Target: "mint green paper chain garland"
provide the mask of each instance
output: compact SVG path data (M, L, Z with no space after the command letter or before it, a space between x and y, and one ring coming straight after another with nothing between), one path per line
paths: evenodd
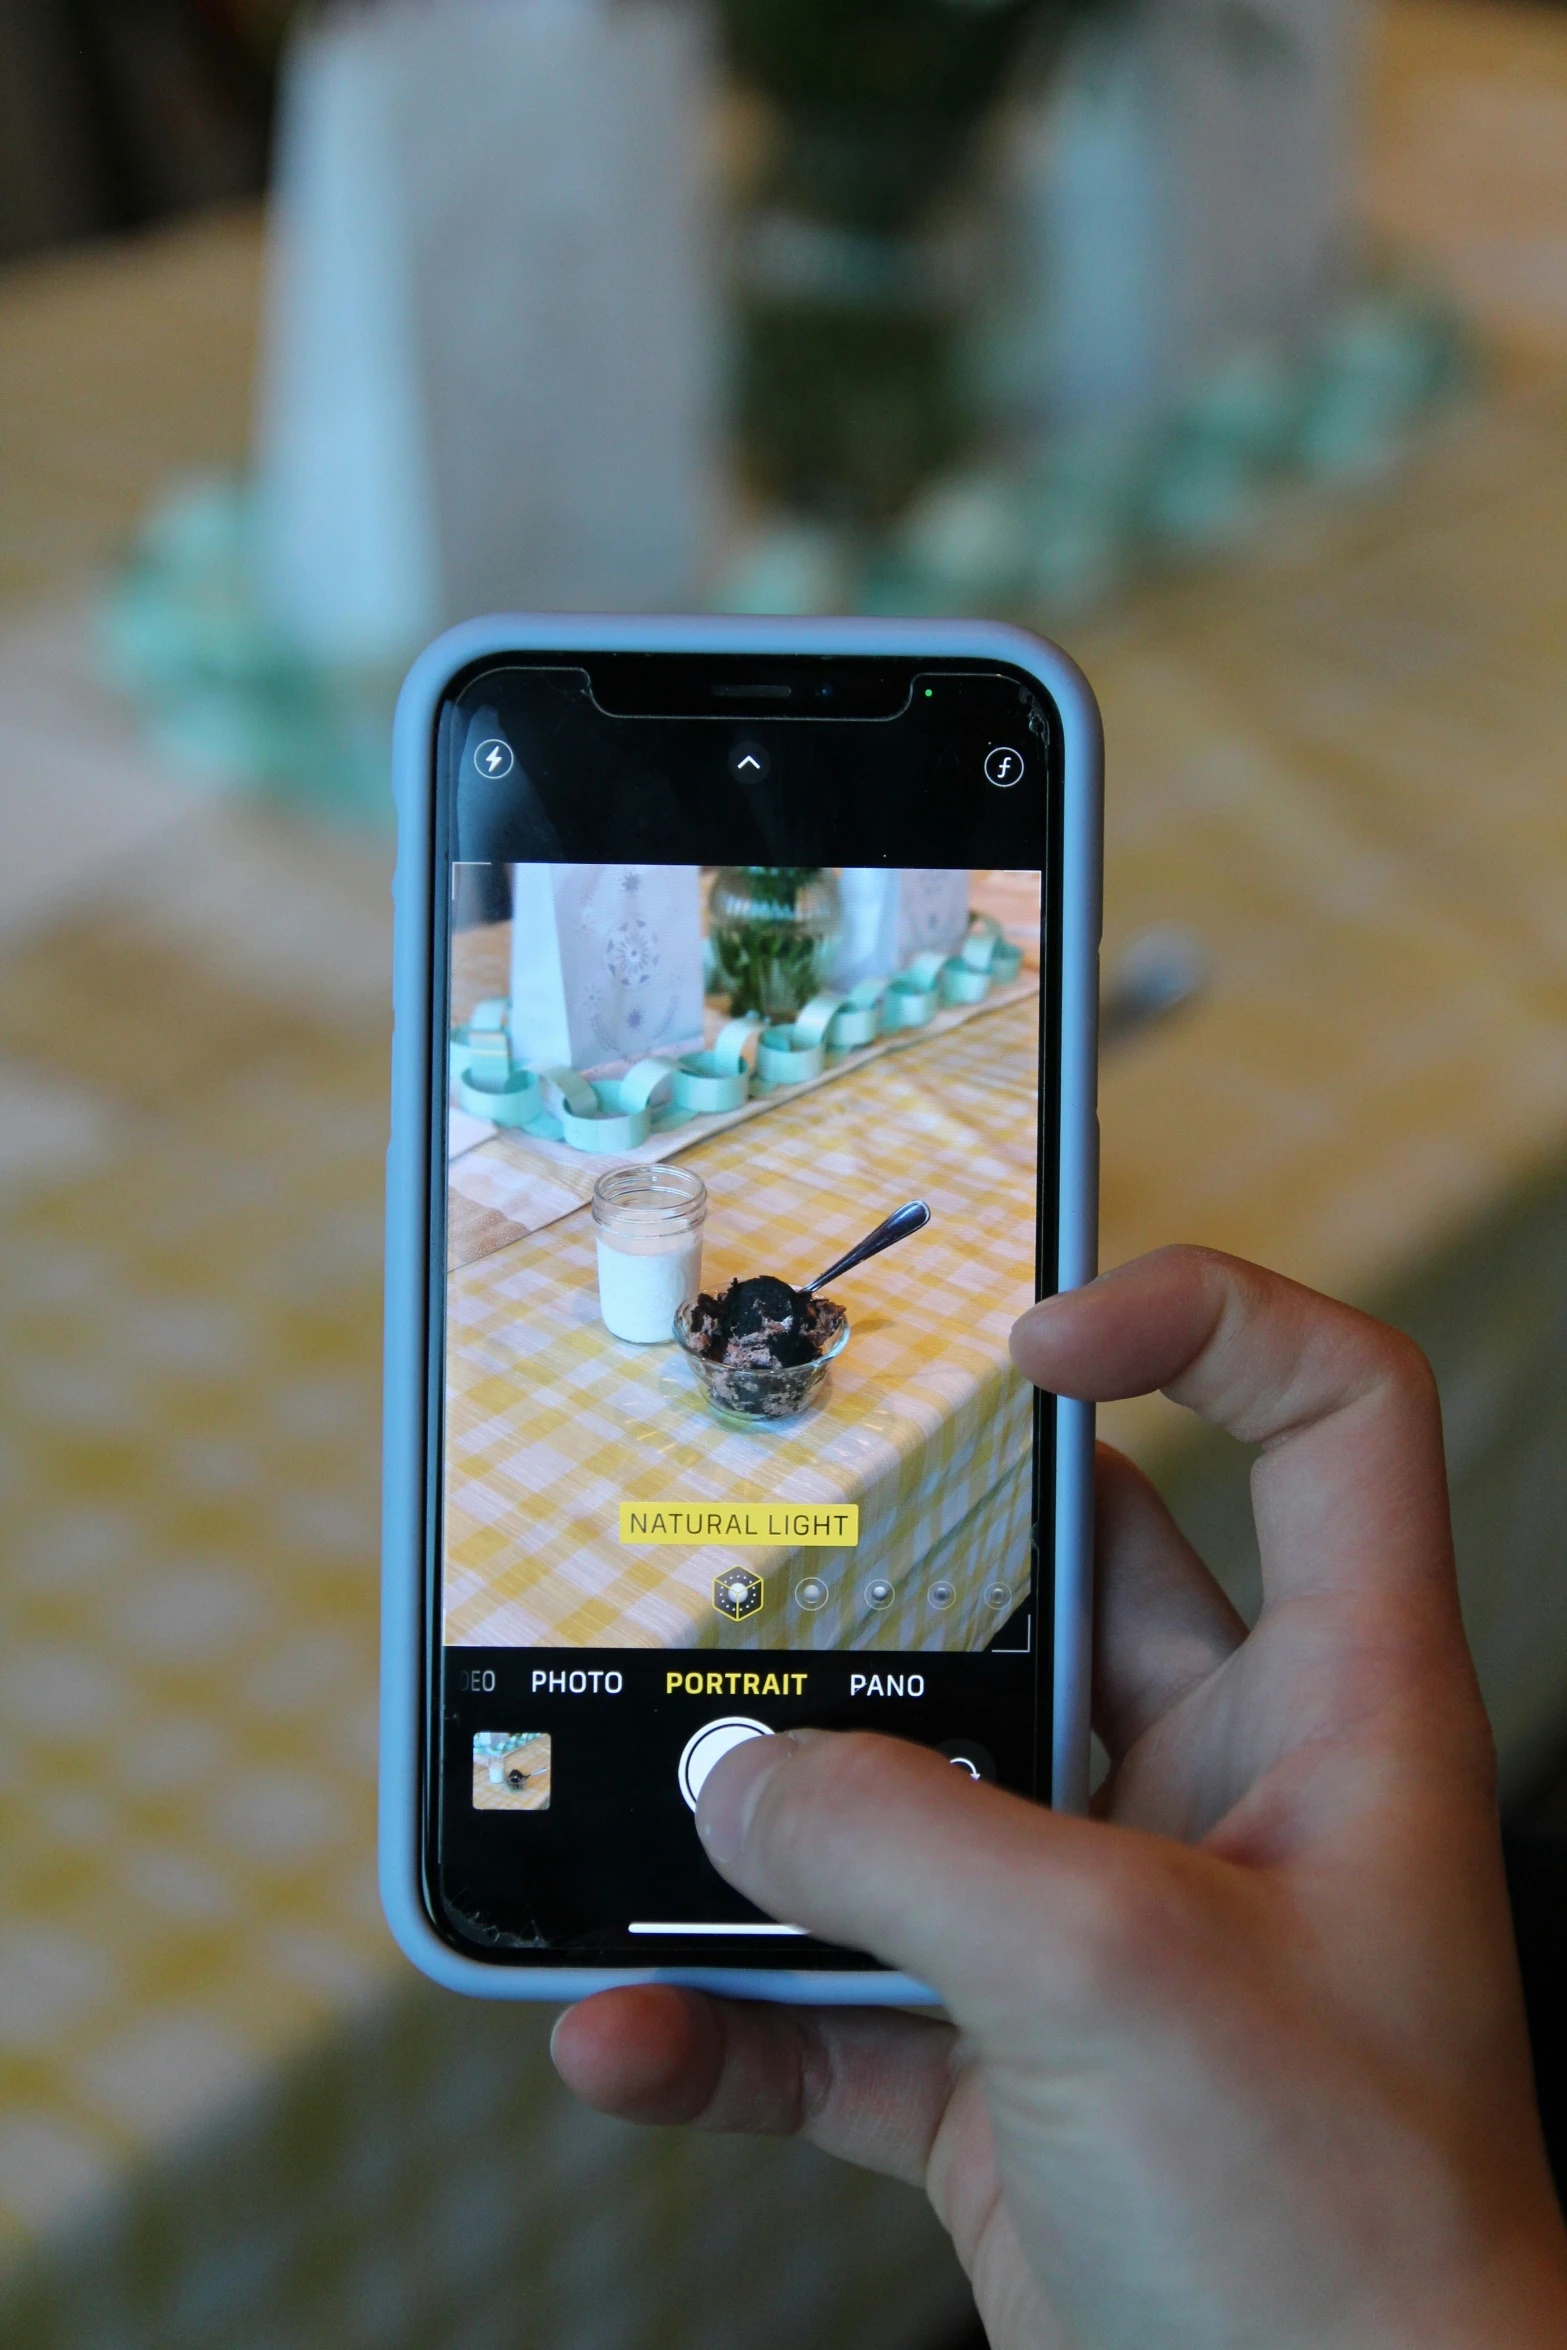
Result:
M764 1026L756 1017L731 1019L708 1050L671 1063L649 1055L615 1079L590 1081L571 1069L524 1070L511 1065L505 999L486 999L465 1026L450 1032L449 1065L461 1108L477 1117L597 1155L622 1154L698 1116L732 1113L754 1095L764 1097L818 1078L832 1059L873 1043L880 1034L921 1028L941 1005L972 1006L984 1001L993 984L1008 984L1022 969L1023 950L1006 940L994 916L976 915L957 955L923 952L890 981L866 980L846 995L820 993L789 1024Z

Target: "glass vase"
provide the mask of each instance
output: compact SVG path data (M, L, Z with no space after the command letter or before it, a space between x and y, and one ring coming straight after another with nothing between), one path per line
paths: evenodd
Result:
M719 868L710 890L708 939L713 991L726 999L731 1016L752 1013L779 1022L793 1019L826 983L842 924L836 875L824 868Z

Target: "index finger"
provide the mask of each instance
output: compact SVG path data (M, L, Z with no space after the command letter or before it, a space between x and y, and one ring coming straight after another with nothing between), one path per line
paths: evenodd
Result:
M846 2160L924 2186L931 2152L958 2079L959 2061L953 2028L928 2017L870 2009L814 2010L719 2000L663 1984L607 1991L563 2012L552 2033L551 2054L564 2082L590 2105L630 2120L714 2131L799 2136Z
M1418 1595L1457 1628L1457 1612L1439 1406L1431 1370L1409 1338L1370 1317L1257 1266L1203 1248L1171 1248L1146 1256L1030 1310L1013 1329L1013 1359L1038 1386L1066 1396L1107 1401L1159 1390L1261 1452L1252 1488L1268 1600L1326 1591Z

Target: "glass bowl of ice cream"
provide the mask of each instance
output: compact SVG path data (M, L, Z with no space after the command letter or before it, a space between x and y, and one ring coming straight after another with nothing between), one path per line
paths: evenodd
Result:
M773 1276L735 1280L720 1294L701 1293L677 1310L673 1333L698 1379L710 1409L725 1424L745 1427L790 1419L801 1413L826 1379L830 1363L845 1349L850 1333L848 1316L834 1300L804 1292Z

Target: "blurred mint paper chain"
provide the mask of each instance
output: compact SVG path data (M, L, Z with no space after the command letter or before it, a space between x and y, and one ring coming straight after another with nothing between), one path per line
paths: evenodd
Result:
M625 1153L699 1116L732 1113L748 1101L812 1081L850 1052L868 1047L884 1034L926 1026L941 1005L972 1007L984 1002L993 984L1009 984L1022 968L1022 950L1007 940L994 916L975 915L958 953L924 952L889 981L867 979L847 994L819 993L790 1024L766 1025L755 1015L730 1020L709 1049L674 1061L644 1056L616 1079L590 1079L569 1068L527 1069L511 1061L506 999L490 998L478 1004L468 1022L450 1033L449 1068L461 1108L472 1116L597 1155Z

